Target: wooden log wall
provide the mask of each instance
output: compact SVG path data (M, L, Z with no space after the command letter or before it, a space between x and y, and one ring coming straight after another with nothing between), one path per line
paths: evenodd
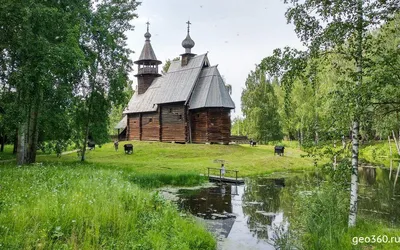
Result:
M206 108L201 110L196 110L190 113L191 120L191 124L192 142L197 143L203 143L208 142L207 129L207 112Z
M140 115L138 114L129 114L128 117L128 127L127 136L127 140L140 140Z
M159 112L135 114L128 114L128 123L127 140L134 140L156 141L171 142L187 142L190 138L189 134L191 131L191 138L193 143L221 143L228 144L230 140L231 123L230 116L230 110L222 108L209 108L190 111L188 117L185 106L182 104L169 104L160 106ZM189 124L186 120L190 119L190 129L188 129Z
M215 143L221 143L228 144L230 141L231 122L230 117L230 110L222 108L209 108L207 111L207 122L208 142Z
M159 129L160 124L159 121L159 116L158 112L154 112L150 113L142 113L141 118L141 124L142 126L141 131L142 133L141 140L148 141L159 141L160 136L159 135L160 130Z
M231 128L230 111L229 109L219 108L208 108L206 109L195 110L190 113L191 118L192 138L192 142L197 143L221 143L228 144L230 141L230 132Z
M161 134L160 139L164 142L169 142L173 141L178 142L187 142L187 130L186 121L185 108L182 102L179 104L168 104L160 106L161 118Z

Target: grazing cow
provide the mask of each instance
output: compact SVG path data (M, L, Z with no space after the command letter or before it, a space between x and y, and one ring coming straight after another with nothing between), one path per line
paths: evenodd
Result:
M124 147L125 154L132 154L133 152L133 145L131 144L125 144Z
M277 154L281 156L285 155L284 154L284 148L286 147L282 146L275 146L274 155Z
M256 147L257 142L252 140L250 140L250 146L254 147L255 145Z
M95 148L95 143L93 142L88 142L88 146L89 150L94 150Z

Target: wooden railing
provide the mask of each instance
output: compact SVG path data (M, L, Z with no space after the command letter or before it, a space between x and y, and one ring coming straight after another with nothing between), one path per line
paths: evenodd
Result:
M210 169L211 171L214 170L219 170L219 173L220 179L221 181L223 177L222 176L222 168L214 168L208 167L208 177L210 177ZM236 183L238 180L238 172L240 171L236 170L226 170L225 168L225 173L235 173L235 175Z
M143 68L139 68L138 70L138 74L156 74L158 73L158 69L156 68L149 67L145 67Z

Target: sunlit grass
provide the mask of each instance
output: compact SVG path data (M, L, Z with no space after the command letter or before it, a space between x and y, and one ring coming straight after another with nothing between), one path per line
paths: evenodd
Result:
M219 164L213 161L217 159L222 159L226 161L225 165L227 170L239 170L239 177L255 175L260 175L277 171L283 171L295 169L302 169L309 168L313 166L311 159L302 157L305 153L296 148L286 148L284 157L274 155L274 146L268 145L257 145L255 148L248 145L216 145L194 144L177 144L153 142L146 142L132 141L134 142L121 142L119 151L115 151L112 143L105 144L100 148L96 147L96 149L88 152L87 161L93 163L109 168L122 170L139 174L176 174L189 173L206 174L208 167L220 168ZM36 159L40 162L54 162L59 161L71 163L79 161L77 154L75 153L58 158L54 155L41 155ZM134 154L128 155L123 152L123 144L132 143L134 146Z
M147 191L142 190L126 178L121 171L102 169L90 164L55 165L51 164L22 167L6 166L0 166L0 249L7 249L215 249L215 240L204 228L195 223L193 219L181 217L175 206L161 198L155 193L151 194Z

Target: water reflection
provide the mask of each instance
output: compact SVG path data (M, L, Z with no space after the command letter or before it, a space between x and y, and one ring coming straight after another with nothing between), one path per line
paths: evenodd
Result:
M178 204L181 208L189 211L206 222L210 230L219 237L219 249L273 249L273 241L275 237L276 228L287 229L287 216L292 213L293 194L300 190L310 190L325 181L325 177L319 172L307 172L303 173L281 173L262 178L258 177L246 179L245 185L239 186L224 185L196 190L180 190ZM389 224L400 225L400 185L396 185L400 173L400 162L397 169L365 167L359 169L359 214L365 217L378 218Z
M400 169L400 162L396 172L390 170L392 169L370 168L359 168L359 180L360 184L359 193L359 213L367 217L372 217L380 219L392 225L400 225L400 211L398 208L400 205L400 201L399 197L400 193L400 189L398 185L396 186ZM393 178L392 175L396 175Z

